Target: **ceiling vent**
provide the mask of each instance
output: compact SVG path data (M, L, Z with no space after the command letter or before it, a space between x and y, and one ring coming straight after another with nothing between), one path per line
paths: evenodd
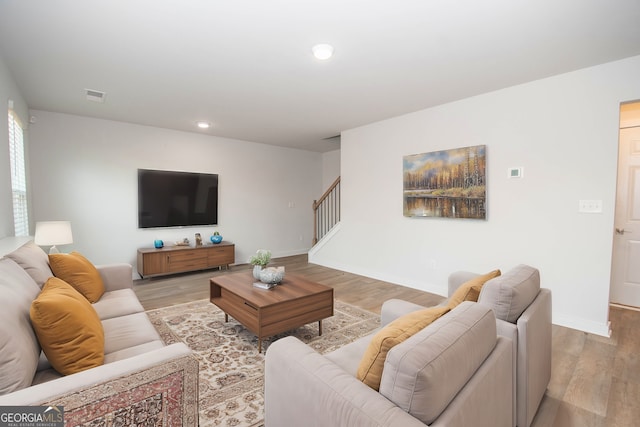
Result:
M86 100L94 102L103 103L105 98L106 94L105 92L89 89L85 89L86 95Z

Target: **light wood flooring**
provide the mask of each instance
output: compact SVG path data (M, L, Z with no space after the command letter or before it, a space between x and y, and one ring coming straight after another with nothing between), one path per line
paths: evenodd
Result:
M553 325L552 377L546 393L532 426L539 427L622 427L640 425L640 312L612 306L610 313L612 336L607 338ZM303 274L312 280L333 287L335 298L379 314L382 303L388 299L399 298L427 306L439 303L443 297L425 292L308 263L306 255L274 259L272 265L285 265L286 271ZM134 289L146 310L209 298L209 277L227 273L227 271L210 270L205 272L170 276L165 278L135 280ZM231 266L231 272L249 269L248 265Z

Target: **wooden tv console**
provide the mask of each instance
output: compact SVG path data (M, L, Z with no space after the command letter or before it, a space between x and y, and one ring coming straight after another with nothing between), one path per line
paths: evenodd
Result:
M228 270L230 264L235 263L235 244L224 241L218 244L209 244L196 247L188 246L170 246L159 249L153 248L144 248L138 249L137 260L137 269L141 277L157 276L185 272L201 270L225 266Z

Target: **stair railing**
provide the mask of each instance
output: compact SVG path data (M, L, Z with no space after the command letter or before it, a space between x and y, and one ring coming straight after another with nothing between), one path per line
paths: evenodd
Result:
M314 245L336 225L340 220L340 176L334 182L317 201L313 200L314 222L314 228L313 243Z

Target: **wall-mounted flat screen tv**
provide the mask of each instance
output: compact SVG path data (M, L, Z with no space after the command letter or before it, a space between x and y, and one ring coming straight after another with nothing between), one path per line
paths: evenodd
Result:
M218 221L218 174L212 174L142 169L138 169L138 228L170 227L216 225Z

